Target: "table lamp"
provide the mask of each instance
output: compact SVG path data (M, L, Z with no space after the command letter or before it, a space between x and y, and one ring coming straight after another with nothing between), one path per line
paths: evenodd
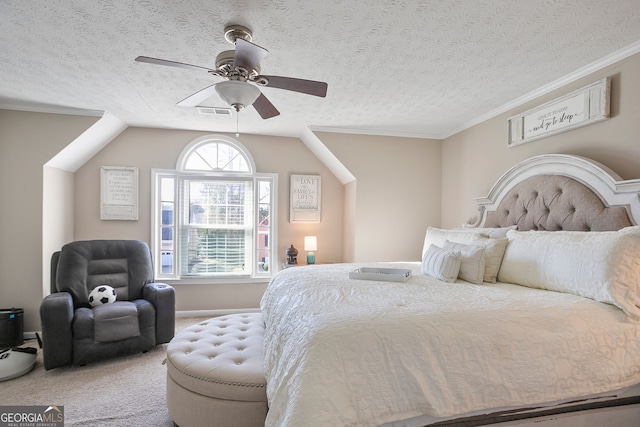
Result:
M313 251L317 251L317 237L315 236L305 236L304 241L304 251L308 251L307 256L307 264L315 264L315 255Z

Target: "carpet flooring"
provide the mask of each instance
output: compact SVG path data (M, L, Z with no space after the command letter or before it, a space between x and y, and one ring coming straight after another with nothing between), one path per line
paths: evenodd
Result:
M167 344L163 344L148 352L93 363L82 367L68 366L46 371L43 365L41 348L39 349L35 368L27 374L11 380L0 382L0 406L13 405L64 406L65 426L130 427L146 426L163 427L170 427L174 425L169 415L166 404L166 365L162 365L166 355ZM176 318L176 333L181 330L206 318ZM38 347L36 340L28 340L23 346Z

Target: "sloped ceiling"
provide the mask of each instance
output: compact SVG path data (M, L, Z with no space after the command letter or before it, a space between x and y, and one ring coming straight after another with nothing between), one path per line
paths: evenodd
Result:
M636 0L419 0L319 1L297 0L196 0L174 1L146 0L1 0L0 5L0 108L106 111L130 126L235 132L237 118L240 132L277 135L298 135L308 127L324 130L443 138L463 129L482 116L598 63L640 51L640 2ZM253 29L254 42L270 51L261 65L261 73L325 81L330 85L326 99L266 87L261 90L281 112L280 116L263 121L252 107L230 116L202 115L194 108L177 107L176 102L222 79L206 73L134 62L135 57L142 55L214 68L217 53L234 48L223 37L224 27L233 22ZM216 94L202 104L210 106L226 107Z

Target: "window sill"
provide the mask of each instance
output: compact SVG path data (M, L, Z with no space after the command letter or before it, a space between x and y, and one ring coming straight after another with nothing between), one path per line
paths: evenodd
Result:
M168 279L157 278L156 281L161 283L165 283L173 286L194 285L224 285L247 284L269 283L272 277L261 277L253 278L249 277L233 278L229 277L217 278L197 277L193 278L184 277L179 279L167 278Z

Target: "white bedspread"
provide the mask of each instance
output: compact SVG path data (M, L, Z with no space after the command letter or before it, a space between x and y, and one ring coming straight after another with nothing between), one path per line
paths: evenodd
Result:
M424 414L442 417L499 407L523 406L606 392L640 383L640 328L618 308L573 295L498 283L479 285L439 282L419 273L419 263L369 264L372 265L413 269L413 276L405 283L350 280L347 273L363 264L342 264L292 268L281 271L274 277L261 302L265 324L265 363L269 409L266 425L275 427L324 426L375 426Z

